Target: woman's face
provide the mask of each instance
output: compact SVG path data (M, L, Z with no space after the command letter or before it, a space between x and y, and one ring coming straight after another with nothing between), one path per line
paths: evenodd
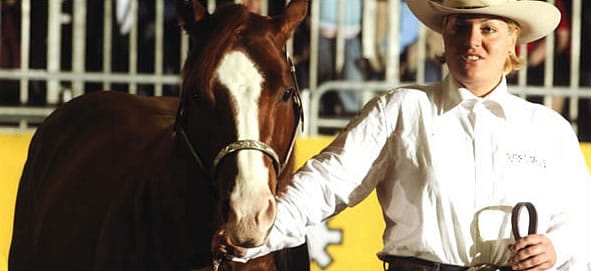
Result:
M452 15L447 18L443 31L443 35L445 47L445 51L444 55L451 75L461 84L479 96L482 96L493 89L498 83L504 72L504 68L505 62L509 53L514 51L517 36L514 31L510 31L508 23L500 18L486 15Z

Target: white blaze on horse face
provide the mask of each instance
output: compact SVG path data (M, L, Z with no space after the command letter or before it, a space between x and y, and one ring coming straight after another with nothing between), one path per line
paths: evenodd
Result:
M227 228L235 242L243 242L252 245L259 245L263 242L266 235L273 222L275 215L275 202L269 187L269 170L264 163L264 153L256 150L242 150L237 153L238 173L235 186L230 194L230 211ZM260 140L259 123L259 108L258 101L261 94L264 78L249 57L241 51L233 51L224 56L217 70L218 79L229 91L235 103L235 120L239 139Z

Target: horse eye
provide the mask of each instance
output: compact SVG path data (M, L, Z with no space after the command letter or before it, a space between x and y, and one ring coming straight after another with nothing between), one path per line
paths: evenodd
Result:
M288 89L287 87L282 97L282 101L286 101L289 100L292 95L294 91L294 88L293 87L289 87Z

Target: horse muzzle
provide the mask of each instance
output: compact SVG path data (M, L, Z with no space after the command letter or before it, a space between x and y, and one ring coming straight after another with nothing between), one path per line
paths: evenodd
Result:
M237 206L237 208L230 206L230 213L225 227L226 232L233 244L243 247L249 248L262 245L266 240L275 220L276 212L276 204L274 198L272 197L265 200L257 200L257 204L248 206L249 204ZM253 206L259 206L259 208L243 208L246 207L251 207Z

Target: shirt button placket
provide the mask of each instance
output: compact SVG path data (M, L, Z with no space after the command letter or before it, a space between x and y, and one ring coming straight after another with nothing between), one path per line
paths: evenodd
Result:
M474 164L475 166L474 171L475 191L474 196L475 194L474 204L476 208L480 208L486 205L489 197L487 183L490 182L489 177L488 170L490 162L489 137L490 136L487 127L485 109L482 101L477 101L474 105L470 114L474 130Z

